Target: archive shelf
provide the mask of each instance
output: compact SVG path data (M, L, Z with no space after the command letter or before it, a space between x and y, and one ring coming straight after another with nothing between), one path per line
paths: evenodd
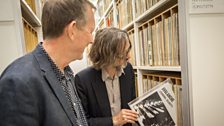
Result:
M179 66L138 66L137 68L141 70L148 70L163 71L172 71L181 72L181 67Z
M122 28L124 30L128 31L130 29L134 27L134 21L131 22L127 25Z
M38 41L38 33L41 34L41 28L40 30L41 24L40 17L38 18L36 14L36 12L40 11L36 4L38 1L40 4L40 1L30 0L21 0L21 7L23 27L24 30L23 31L25 44L25 51L26 53L30 52L35 48L37 44L40 39Z
M41 25L41 23L39 19L28 4L27 3L25 0L21 0L21 4L22 14L23 18L31 24L29 25L32 25L34 27L40 27Z
M177 0L160 0L153 5L147 10L141 14L142 15L136 17L135 22L140 22L144 21L143 22L149 18L151 18L155 16L157 14L158 14L174 5L177 4Z

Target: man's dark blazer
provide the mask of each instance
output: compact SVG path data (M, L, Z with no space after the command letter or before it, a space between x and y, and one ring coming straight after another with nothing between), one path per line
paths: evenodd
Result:
M112 117L110 105L108 96L106 86L102 79L101 70L97 70L92 67L89 67L78 73L75 77L75 81L77 88L77 90L81 100L90 126L112 126ZM122 74L119 78L120 85L121 99L121 108L129 108L127 103L134 99L135 97L135 82L133 70L132 66L128 63L127 67L124 70L124 74ZM132 124L128 124L124 126L128 126Z
M60 83L56 77L48 60L41 48L39 44L34 51L18 59L8 66L6 70L2 74L0 78L0 126L75 126L74 114L71 109L62 88L61 89Z

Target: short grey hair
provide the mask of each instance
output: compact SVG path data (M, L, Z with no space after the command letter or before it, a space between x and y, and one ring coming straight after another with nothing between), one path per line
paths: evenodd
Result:
M77 27L81 29L81 27L86 25L87 20L86 13L86 9L89 4L93 9L96 9L94 5L88 0L47 0L43 7L42 16L42 22L43 38L54 38L59 36L63 33L64 29L71 21L76 20L77 24Z

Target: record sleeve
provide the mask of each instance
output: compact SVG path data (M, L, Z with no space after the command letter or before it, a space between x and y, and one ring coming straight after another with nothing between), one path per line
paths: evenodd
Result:
M133 110L139 113L138 121L141 126L176 126L177 121L176 112L176 101L174 93L172 89L172 82L170 79L166 79L168 80L163 81L153 88L145 93L141 96L128 103L128 104L132 110Z

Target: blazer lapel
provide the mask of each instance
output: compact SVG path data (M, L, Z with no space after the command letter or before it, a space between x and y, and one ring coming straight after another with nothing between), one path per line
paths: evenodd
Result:
M111 110L108 96L106 86L104 82L102 81L101 72L102 71L97 71L95 82L92 83L92 86L95 92L96 96L96 98L100 107L101 111L104 117L105 116L110 116L112 115L110 110Z
M75 124L74 117L75 117L74 113L71 108L62 88L60 85L61 85L57 79L56 77L55 78L51 76L54 76L56 76L54 74L52 75L52 72L46 72L45 76L53 90L53 91L58 99L64 110L72 123Z
M49 62L47 58L43 52L39 44L35 50L34 50L33 54L37 60L37 61L39 64L41 69L44 73L44 76L48 82L48 83L52 89L54 93L61 105L68 117L73 124L75 124L75 120L74 117L75 117L74 113L71 108L69 104L69 102L66 97L60 83L53 72L53 71ZM56 109L55 111L57 111Z

